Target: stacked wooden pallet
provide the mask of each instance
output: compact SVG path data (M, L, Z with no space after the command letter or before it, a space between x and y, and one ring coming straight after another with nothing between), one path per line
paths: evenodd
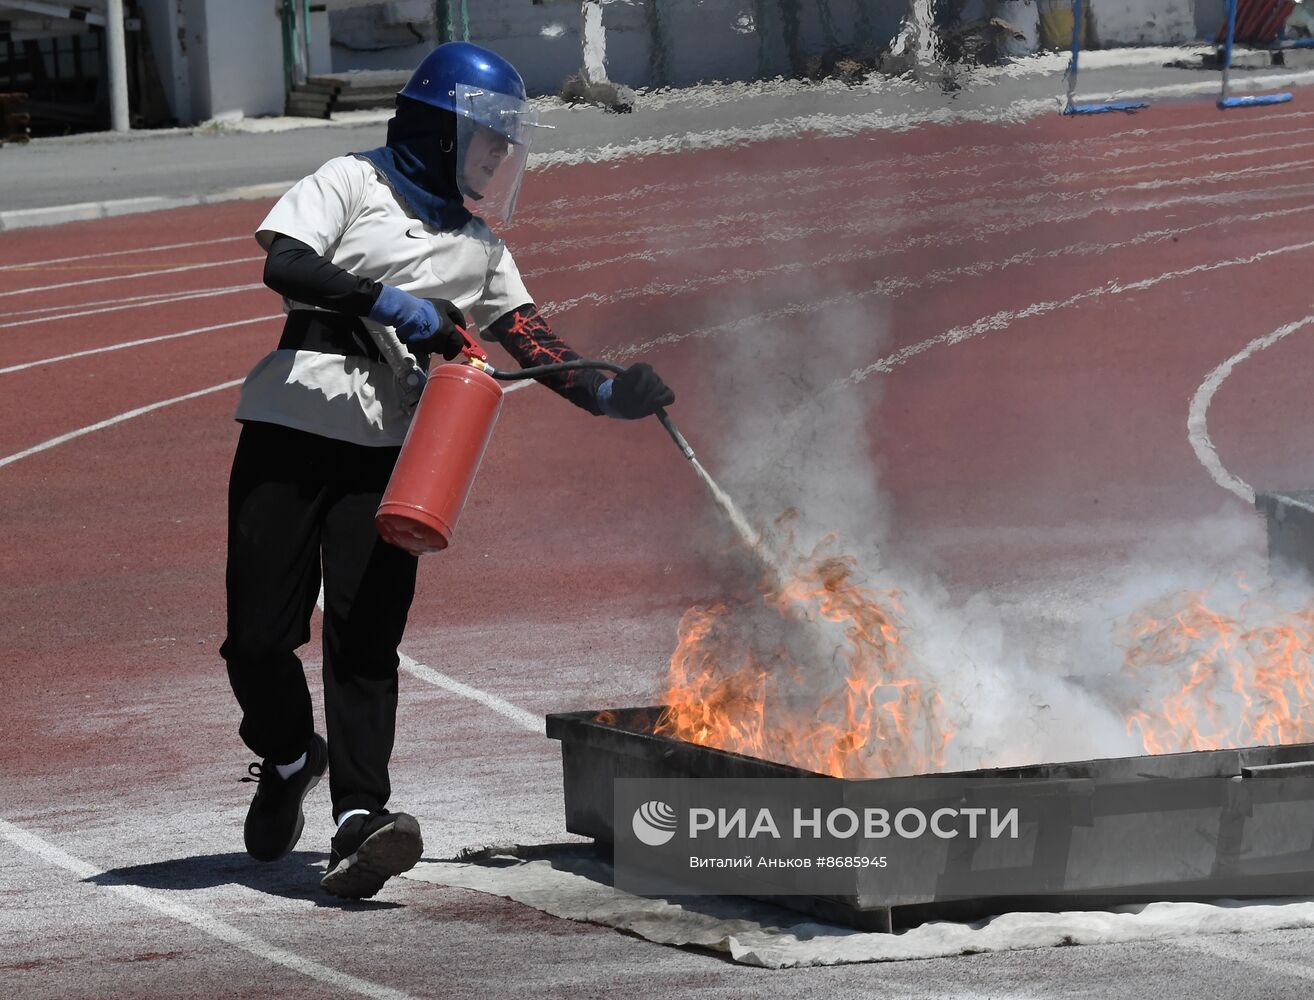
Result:
M287 97L286 112L289 116L327 118L338 112L392 107L397 93L410 78L407 71L362 70L310 77L305 83L292 88Z

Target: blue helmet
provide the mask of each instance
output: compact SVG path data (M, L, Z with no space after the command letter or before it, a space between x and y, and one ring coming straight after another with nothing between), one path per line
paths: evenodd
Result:
M505 132L505 122L500 119L483 121L484 114L470 108L468 102L458 101L458 88L492 92L519 105L524 102L526 95L523 79L510 62L493 52L468 42L453 41L443 44L436 48L421 62L400 94L408 98L473 119L478 123Z

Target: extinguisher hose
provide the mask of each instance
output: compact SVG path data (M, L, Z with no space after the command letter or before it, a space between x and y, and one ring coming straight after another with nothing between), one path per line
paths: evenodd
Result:
M504 381L517 381L536 378L565 372L583 370L599 370L608 372L614 375L621 373L625 368L610 362L587 359L578 359L569 361L524 368L517 371L507 371L490 367L485 369L493 378ZM695 453L684 437L663 408L659 408L654 412L662 425L685 457L692 461L696 461Z

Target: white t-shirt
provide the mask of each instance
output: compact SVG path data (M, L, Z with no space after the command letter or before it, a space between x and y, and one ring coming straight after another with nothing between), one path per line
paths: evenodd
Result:
M459 231L435 232L405 210L370 162L346 155L331 160L288 190L258 227L256 238L266 250L277 233L302 241L337 266L356 275L391 285L422 298L443 298L455 303L482 330L515 308L532 302L508 249L480 218L474 218ZM410 423L394 373L386 363L303 350L275 350L258 362L243 384L236 419L279 424L367 446L399 446ZM314 307L284 299L285 309ZM388 329L363 318L368 329L380 331Z

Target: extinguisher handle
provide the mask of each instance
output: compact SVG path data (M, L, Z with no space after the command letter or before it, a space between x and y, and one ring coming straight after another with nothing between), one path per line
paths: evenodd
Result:
M460 334L464 342L461 353L465 354L467 358L484 362L488 362L488 353L470 335L466 327L456 326L456 329Z

